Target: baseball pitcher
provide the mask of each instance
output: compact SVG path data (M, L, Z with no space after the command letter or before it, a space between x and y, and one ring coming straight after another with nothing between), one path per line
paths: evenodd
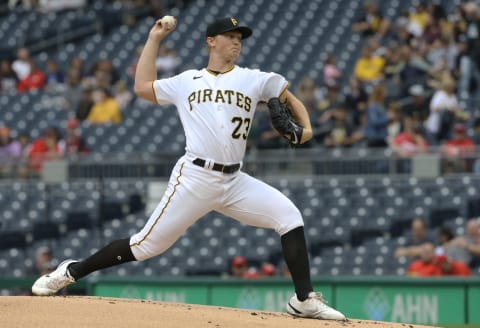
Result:
M345 315L326 305L320 294L314 292L311 284L309 262L301 213L293 203L279 191L259 180L241 171L247 139L257 104L261 101L268 102L273 126L293 145L304 143L312 137L312 130L308 114L303 104L288 89L289 84L281 75L237 66L235 62L240 56L243 40L251 36L252 31L249 27L243 26L234 18L225 18L214 21L206 29L205 40L209 55L207 67L197 70L188 70L170 78L157 80L155 62L160 42L176 28L176 20L170 16L157 21L151 29L137 65L135 80L135 93L140 97L160 105L175 104L186 135L186 151L176 164L171 174L167 189L162 199L142 229L131 237L114 241L88 258L81 261L71 260L63 261L55 271L39 278L32 287L33 293L39 295L52 295L62 288L95 271L130 261L140 261L162 254L195 222L209 212L216 211L251 226L273 229L279 234L284 257L292 277L295 293L287 303L287 312L294 316L322 319L345 320Z

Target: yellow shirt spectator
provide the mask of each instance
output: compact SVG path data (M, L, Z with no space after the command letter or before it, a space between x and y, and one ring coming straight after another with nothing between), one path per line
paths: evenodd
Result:
M93 91L92 96L94 103L86 120L91 123L98 124L112 123L117 124L121 122L121 111L119 105L115 99L107 96L106 91L101 89Z
M356 78L363 82L369 82L374 81L380 78L382 74L383 69L385 62L382 57L372 56L369 49L363 49L362 53L362 57L358 59L355 65L354 72Z

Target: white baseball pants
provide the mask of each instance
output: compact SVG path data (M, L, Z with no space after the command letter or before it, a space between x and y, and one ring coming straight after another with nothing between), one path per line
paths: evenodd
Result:
M232 174L226 174L194 165L188 155L184 155L176 164L171 174L167 189L162 199L140 232L130 238L131 249L136 259L142 261L160 254L167 250L186 230L200 218L211 211L216 211L251 226L274 229L278 234L282 235L304 224L299 210L288 198L279 191L271 186L240 171Z

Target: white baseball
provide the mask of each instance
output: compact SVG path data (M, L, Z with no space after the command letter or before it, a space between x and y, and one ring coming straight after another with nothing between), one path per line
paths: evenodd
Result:
M166 15L168 16L164 16L161 20L162 24L163 25L168 29L172 29L175 25L175 20L173 16Z

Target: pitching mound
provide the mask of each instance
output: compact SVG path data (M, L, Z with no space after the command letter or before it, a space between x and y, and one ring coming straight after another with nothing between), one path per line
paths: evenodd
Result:
M138 300L95 297L41 297L16 296L12 297L0 297L0 311L3 327L37 327L41 328L64 327L72 328L83 327L136 327L160 327L164 328L175 327L189 328L204 327L220 328L270 327L274 328L287 327L298 327L305 328L321 326L331 328L382 328L386 327L399 328L418 328L427 326L368 321L352 319L346 322L326 321L294 318L284 313L245 310L222 307L206 306Z

